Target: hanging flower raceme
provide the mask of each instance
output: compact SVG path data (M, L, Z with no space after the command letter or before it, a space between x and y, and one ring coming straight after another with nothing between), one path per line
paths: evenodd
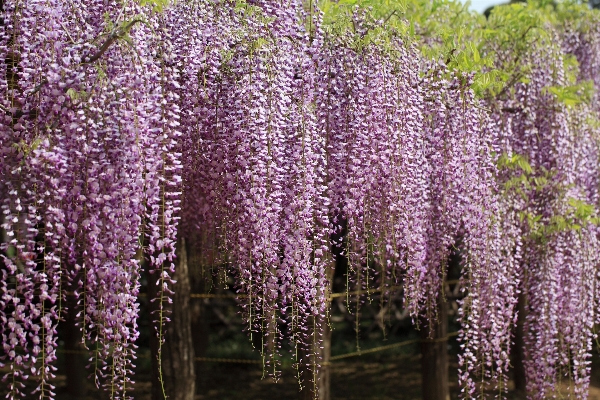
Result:
M308 348L314 336L306 331L310 317L323 314L326 301L327 229L324 190L324 143L318 134L312 109L314 69L308 33L298 23L298 8L292 4L272 6L226 3L208 3L201 7L191 9L185 5L179 6L196 20L201 33L187 43L181 102L189 117L183 119L184 167L184 216L186 233L200 236L205 264L224 267L234 274L248 331L263 335L261 350L264 363L276 367L275 355L283 336L279 321L288 321L288 333L295 348Z
M102 2L70 3L30 1L18 4L8 1L4 5L0 56L11 63L0 75L4 122L1 127L2 169L0 173L3 198L4 228L11 239L3 248L0 312L2 320L3 358L10 371L4 378L9 382L10 399L25 394L22 382L29 374L37 378L39 397L53 397L50 380L53 376L56 345L56 325L62 312L77 313L86 346L93 348L91 366L97 384L105 385L113 398L125 398L130 385L137 330L139 261L136 256L141 235L147 232L152 246L162 248L158 261L172 260L177 208L176 190L164 180L177 181L177 164L172 153L178 114L163 82L157 80L161 63L152 49L151 15L134 3L110 6ZM75 296L78 308L67 310L64 305L65 296ZM121 41L126 35L135 46L135 52ZM147 220L151 229L142 229ZM157 187L159 194L150 191Z
M588 82L592 84L594 88L600 87L600 18L597 13L586 10L579 10L581 14L577 17L570 18L565 20L561 32L562 51L567 55L571 55L575 57L578 65L578 81L582 83ZM600 110L600 93L592 88L593 94L592 108L597 112Z
M426 239L429 207L428 188L429 164L426 155L426 140L423 134L424 95L418 88L418 68L420 60L415 51L397 37L388 42L381 27L356 11L352 17L358 30L334 27L326 35L319 65L317 113L320 127L327 142L328 172L328 192L331 203L330 214L332 231L338 234L346 232L342 242L338 244L349 261L350 284L362 288L396 286L405 277L407 303L414 315L418 313L420 304L425 295L422 284L425 274Z
M499 176L499 182L505 187L504 207L522 238L522 248L515 246L515 251L522 254L518 270L519 289L523 294L525 349L528 392L532 398L546 398L559 390L562 377L569 376L576 396L585 396L589 382L589 362L593 325L596 319L597 255L593 250L597 245L597 229L592 223L598 198L598 133L590 122L591 107L584 103L576 104L565 103L565 91L569 91L569 81L561 49L556 45L544 41L540 48L533 48L526 56L533 67L528 76L528 82L517 84L513 95L499 103L495 117L501 127L501 149L505 170Z
M459 339L464 342L461 363L465 369L459 378L471 396L474 389L473 378L483 370L487 379L505 381L508 368L508 352L516 293L512 278L515 266L512 251L512 236L507 234L499 216L502 209L496 179L497 172L494 155L497 150L498 128L471 91L472 77L461 72L451 72L442 61L425 63L420 86L425 101L423 110L427 160L430 167L427 190L430 201L427 230L426 258L423 262L425 271L422 286L423 293L419 310L430 321L437 320L437 308L440 301L446 301L442 290L452 251L459 251L462 267L461 286L465 295L460 312L463 325Z

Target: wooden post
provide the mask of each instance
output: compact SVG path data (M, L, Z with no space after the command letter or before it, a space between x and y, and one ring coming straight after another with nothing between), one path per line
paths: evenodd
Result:
M300 400L330 400L330 366L329 366L331 351L331 331L325 317L319 317L320 321L323 325L323 329L317 338L317 342L315 346L311 346L311 350L314 351L317 356L319 367L316 368L316 375L312 365L307 366L303 366L302 370L303 374L303 388L300 394ZM309 358L313 364L315 361L313 355Z
M332 333L326 316L320 315L317 321L313 321L309 321L309 325L322 327L315 332L310 332L311 335L316 334L316 340L309 350L313 352L306 358L311 360L313 364L317 363L316 374L312 366L303 366L302 370L304 380L303 384L304 388L300 393L300 399L305 400L331 400L330 389L331 384L330 377L330 368L331 346ZM326 272L328 281L332 284L335 270L335 263L332 263ZM331 303L327 302L328 315L331 307ZM316 322L316 324L310 323Z
M421 319L421 346L422 394L422 400L449 400L448 371L447 337L448 323L448 302L440 295L438 298L438 320L432 325L425 319Z
M177 244L177 258L176 271L174 275L173 302L168 306L171 312L169 316L170 320L165 326L165 342L162 347L162 375L165 387L165 392L170 400L193 400L195 393L195 366L191 324L190 295L190 284L185 239L181 238ZM158 342L156 335L152 335L151 347L153 364L152 389L152 400L165 400L159 380L159 365L157 360ZM155 286L152 291L156 292L156 276L151 276Z
M207 299L191 299L192 337L195 357L205 357L209 342L209 327L208 318L210 310L208 306ZM202 242L196 238L193 237L188 240L188 265L191 288L193 293L205 293L211 288L212 271L204 271L201 250L198 244ZM206 371L207 366L205 362L199 361L195 361L196 381L196 391L200 393L205 385Z
M526 377L524 363L524 333L525 311L525 298L522 292L518 297L518 301L517 305L518 315L517 324L514 330L514 340L511 352L512 358L511 362L513 366L513 377L515 385L515 392L521 396L526 396Z
M192 305L191 311L192 319L192 333L194 352L194 357L205 357L208 346L209 338L209 327L207 321L207 313L209 311L204 303L204 299L194 299ZM206 363L201 361L195 361L196 381L196 390L199 391L206 384L205 382L206 372L205 374Z
M75 297L71 296L67 296L67 300L68 310L65 317L64 326L65 360L66 386L67 384L66 392L68 398L73 400L85 397L87 393L87 376L89 372L87 368L87 359L88 355L82 344L82 333L80 327L76 325L77 320L76 315L77 314Z

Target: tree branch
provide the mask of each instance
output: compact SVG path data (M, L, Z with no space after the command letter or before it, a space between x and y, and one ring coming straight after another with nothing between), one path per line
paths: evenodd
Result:
M114 30L100 47L97 52L90 56L86 58L83 62L83 64L87 64L92 63L98 60L108 49L114 42L125 35L135 24L139 22L144 22L140 19L135 19L124 26Z

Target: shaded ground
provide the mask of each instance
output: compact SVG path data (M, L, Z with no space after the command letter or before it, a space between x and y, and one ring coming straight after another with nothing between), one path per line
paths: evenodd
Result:
M375 399L379 400L420 399L420 368L418 356L394 356L390 357L381 357L381 362L372 357L367 361L338 361L331 366L332 388L331 386L332 399ZM260 400L300 398L298 381L291 366L283 368L281 379L276 383L270 378L261 379L262 371L260 365L222 364L208 363L201 368L200 390L203 394L197 396L196 400ZM135 399L150 399L150 382L144 380L143 376L138 376L138 380L132 393ZM67 400L68 398L64 393L65 377L59 374L56 384L57 388L58 400ZM88 399L104 399L103 394L90 386Z
M332 384L331 388L332 400L416 400L421 399L420 357L410 348L403 354L379 354L335 362L331 366ZM200 366L199 392L195 400L245 400L300 399L297 379L292 368L284 366L279 382L275 383L269 378L261 379L262 371L259 365L205 363ZM596 353L593 358L592 376L589 400L600 400L600 357ZM132 395L138 400L150 400L150 385L146 376L139 375ZM458 399L458 389L456 381L456 360L453 360L450 370L451 380L451 399ZM56 380L58 400L69 400L63 393L65 382L64 375L59 375ZM97 400L107 398L91 386L87 400ZM511 392L509 399L521 399ZM571 398L567 394L563 398Z
M339 360L331 363L331 400L406 400L421 399L420 357L417 344L366 355ZM259 364L208 363L198 363L198 388L196 400L275 400L300 399L298 379L289 359L283 359L282 376L276 384L269 376L262 380L263 372ZM247 337L239 328L242 320L237 320L237 309L233 303L231 309L223 311L225 316L231 318L231 327L209 314L211 325L206 357L216 358L257 359L257 355ZM361 326L360 342L364 349L417 339L418 335L411 326L410 319L399 320L385 335L378 329L372 329L374 317L367 318L364 310ZM332 346L333 356L355 352L357 342L353 319L333 318L332 322L335 328ZM136 400L150 400L149 361L147 347L142 345L140 356L136 362L136 385L131 393ZM103 400L108 398L105 393L96 389L90 383L87 397L74 399L65 395L64 354L59 353L58 372L56 383L57 400ZM448 341L450 358L450 386L452 399L458 399L459 391L457 381L457 354L459 347L454 337ZM592 373L589 400L600 400L600 356L596 351L592 359ZM519 400L523 398L510 391L509 400ZM456 331L459 326L452 322L449 331ZM149 329L142 332L147 337ZM567 393L561 398L570 398ZM494 398L494 392L488 398ZM509 389L513 388L510 381Z
M352 360L337 361L331 365L332 384L331 388L332 400L421 400L420 360L418 354L379 354L375 356L356 358ZM200 393L195 400L259 400L300 399L297 380L291 367L284 367L280 380L276 384L269 378L261 379L262 371L259 365L205 363L200 370ZM594 358L592 377L592 385L588 400L600 400L600 357L596 354ZM139 376L133 393L135 399L150 400L150 382ZM456 381L456 365L454 361L450 368L451 382L451 399L458 399L458 389ZM62 375L57 378L58 400L69 399L63 394L65 379ZM106 398L102 393L90 387L89 400ZM522 398L511 392L508 398L516 400ZM571 398L567 394L562 398Z
M332 364L331 369L332 384L331 389L332 399L378 399L382 400L401 399L420 399L420 381L419 360L418 356L395 356L389 358L385 361L379 362L375 359L338 362ZM280 381L275 383L270 379L261 380L261 374L260 367L242 368L230 366L212 369L214 373L221 369L221 373L215 374L216 381L209 379L205 382L206 392L196 398L204 400L221 399L239 400L246 399L250 400L269 399L290 399L299 398L297 380L292 369L286 369Z

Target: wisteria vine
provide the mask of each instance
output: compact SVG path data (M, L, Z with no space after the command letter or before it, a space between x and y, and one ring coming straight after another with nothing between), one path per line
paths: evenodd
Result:
M597 204L599 200L598 87L600 76L598 15L580 8L576 15L558 5L551 19L534 5L515 5L491 14L484 34L470 33L468 47L455 40L446 52L447 38L430 33L432 17L410 20L410 6L377 19L374 9L322 1L323 11L340 13L328 20L312 1L181 0L176 2L7 0L1 2L0 53L0 194L3 230L0 293L1 364L10 399L31 395L53 399L58 322L68 313L76 313L96 385L105 387L112 398L129 398L137 338L138 297L143 263L158 290L153 306L160 360L174 265L176 236L184 236L201 249L202 265L233 275L247 333L260 336L262 362L276 378L282 341L290 341L301 381L315 385L321 361L320 342L327 314L330 279L336 254L349 259L347 290L403 288L405 306L414 318L436 321L451 252L460 252L462 275L460 380L464 398L484 397L490 384L503 396L507 390L514 326L523 318L528 394L532 398L554 397L564 376L573 383L573 394L582 399L588 390L591 343L599 316ZM515 14L525 28L501 31ZM66 308L66 296L74 296L77 308Z

